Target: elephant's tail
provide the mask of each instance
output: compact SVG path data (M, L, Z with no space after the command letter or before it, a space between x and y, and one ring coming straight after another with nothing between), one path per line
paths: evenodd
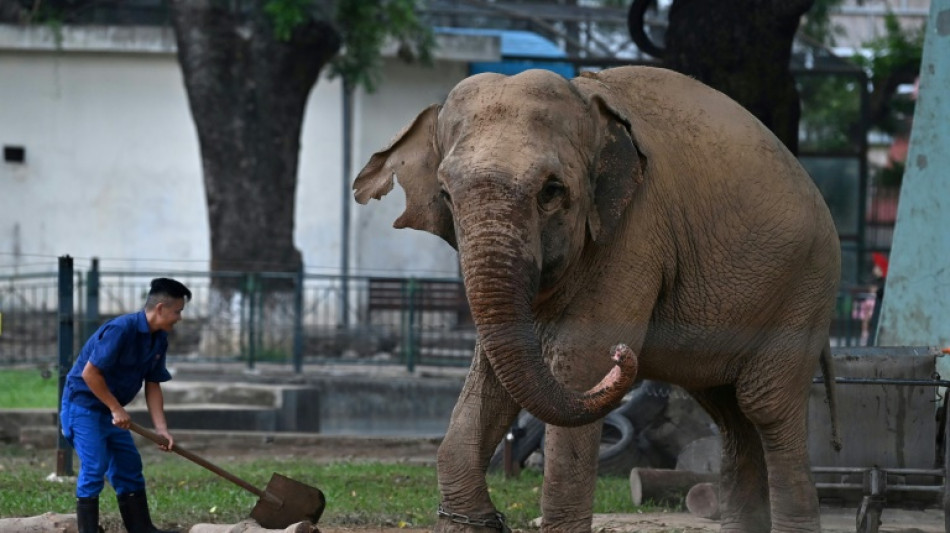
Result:
M820 355L820 364L822 371L827 403L830 411L831 429L831 444L835 451L841 451L842 445L838 428L836 391L835 386L835 373L831 353L830 343L826 343Z

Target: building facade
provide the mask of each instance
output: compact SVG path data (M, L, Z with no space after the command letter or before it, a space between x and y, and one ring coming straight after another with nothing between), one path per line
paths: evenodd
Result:
M104 26L64 27L58 37L49 27L0 25L0 142L5 152L0 167L0 273L7 274L55 266L57 256L71 254L81 266L88 258L99 257L103 268L137 270L207 270L209 265L209 232L199 147L176 54L174 34L168 27ZM304 117L296 201L295 241L308 270L336 272L341 264L343 197L351 201L351 265L354 272L387 272L393 275L457 275L455 252L438 238L418 232L393 230L390 225L402 210L402 194L392 194L374 208L357 208L348 189L353 177L343 177L341 83L323 76L311 93ZM425 106L441 101L455 84L467 75L469 61L497 61L501 50L497 36L439 35L434 68L403 64L387 50L382 83L375 94L357 93L354 104L354 135L352 167L354 175L374 151L381 148Z

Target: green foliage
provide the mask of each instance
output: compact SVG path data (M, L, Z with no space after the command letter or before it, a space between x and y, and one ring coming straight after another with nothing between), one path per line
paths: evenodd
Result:
M338 0L336 18L340 25L343 41L343 51L332 61L331 75L340 76L352 87L361 86L368 91L374 91L379 81L380 51L389 38L395 39L399 47L398 56L407 61L417 59L424 64L431 64L431 52L435 45L434 36L431 29L417 17L417 0Z
M875 173L875 182L882 187L897 187L901 185L905 169L905 164L902 162L892 161L890 166L879 168Z
M896 15L889 11L885 17L885 35L864 44L868 55L857 54L854 61L869 72L874 91L882 93L881 100L885 101L888 112L880 114L871 126L890 134L899 133L913 115L914 101L908 97L895 94L898 85L904 83L912 83L918 75L923 51L924 29L903 29Z
M434 525L439 497L435 469L430 466L404 463L356 462L321 464L300 455L277 456L265 451L261 455L270 454L268 459L228 459L227 469L255 486L264 487L274 471L320 489L327 497L327 507L320 523L340 526L382 525L398 527L430 527ZM202 468L174 455L149 449L142 449L153 519L160 525L189 526L199 522L236 523L245 518L257 499L253 495ZM29 451L10 446L0 452L0 516L33 516L49 511L65 513L74 512L74 484L42 481L55 467L56 451ZM541 474L526 470L519 477L508 479L499 474L488 476L492 498L514 528L526 528L540 513ZM595 498L594 513L625 513L657 509L653 507L634 507L630 500L629 483L626 478L599 478ZM100 503L104 523L118 522L118 512L110 489L106 488Z
M255 353L254 361L257 362L286 363L290 363L292 360L292 355L283 349L277 348L264 348Z
M407 61L418 61L426 65L431 64L431 56L435 43L433 31L418 16L419 0L337 0L332 22L341 34L343 43L342 50L331 62L331 76L341 76L350 87L360 86L372 92L380 81L381 51L390 38L398 43L398 56ZM324 17L328 15L315 12L316 6L314 0L268 0L264 7L274 26L276 39L290 42L294 29L313 17Z
M828 152L852 151L857 150L859 139L855 138L860 119L860 89L857 78L853 76L813 75L802 75L797 78L797 85L801 99L800 146L801 150Z
M902 28L897 16L890 12L885 15L885 35L862 45L862 51L851 59L868 73L872 89L869 127L891 134L902 133L908 126L913 113L914 101L910 98L895 94L899 84L913 82L918 72L921 58L924 32L920 30ZM801 147L805 150L830 152L839 151L852 151L858 148L861 114L860 90L854 77L842 76L799 76L798 85L802 103L801 127L802 135ZM840 29L831 25L830 14L842 0L817 0L808 14L802 29L803 33L825 44L832 44ZM884 171L879 178L890 183L903 172L895 171Z
M276 38L281 41L290 41L294 29L307 21L309 15L308 10L313 0L269 0L264 6L264 10L271 19L274 26L274 30Z
M809 10L801 23L800 32L811 39L821 44L831 46L835 46L835 37L844 35L844 28L840 25L834 25L831 16L832 12L838 8L843 2L843 0L815 0L812 6Z
M0 370L0 408L57 408L58 394L58 377L53 369L52 373L44 374L43 369L37 368L28 370L16 369Z
M918 71L922 56L923 43L925 34L923 28L915 29L902 29L898 17L892 12L888 12L884 17L885 35L864 44L864 46L870 53L868 58L860 54L855 57L855 61L869 70L872 75L872 81L885 79L896 74Z

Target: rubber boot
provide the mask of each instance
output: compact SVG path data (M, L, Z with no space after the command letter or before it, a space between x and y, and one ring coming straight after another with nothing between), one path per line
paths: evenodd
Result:
M151 521L145 489L117 496L118 504L122 519L128 533L180 533L176 530L161 530L155 527Z
M78 533L101 533L102 529L99 525L99 501L98 497L77 497L76 502Z

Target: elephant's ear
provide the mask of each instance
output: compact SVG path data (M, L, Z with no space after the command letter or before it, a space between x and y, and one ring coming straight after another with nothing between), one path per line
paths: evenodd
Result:
M355 179L353 186L355 199L361 204L367 203L370 198L378 199L392 191L394 178L404 190L406 195L406 209L394 222L394 228L410 228L427 231L441 237L456 248L454 223L450 212L440 197L441 188L437 180L437 169L442 157L436 141L436 132L440 105L432 105L424 110L392 140L388 147L374 154Z
M592 207L587 216L587 227L594 242L604 242L616 229L639 184L643 182L647 161L641 150L628 117L610 101L615 97L609 86L601 80L599 74L592 72L584 72L570 82L588 101L592 113L596 114L595 126L597 130L592 137L595 141L593 167L591 171L591 201Z
M627 207L633 198L638 185L643 181L646 165L646 158L639 148L628 118L608 102L608 97L591 90L592 87L602 88L599 81L591 83L588 78L578 78L574 81L582 93L588 95L592 112L596 113L600 120L596 151L591 179L592 208L588 215L588 228L592 239L597 242L603 242L617 228Z

